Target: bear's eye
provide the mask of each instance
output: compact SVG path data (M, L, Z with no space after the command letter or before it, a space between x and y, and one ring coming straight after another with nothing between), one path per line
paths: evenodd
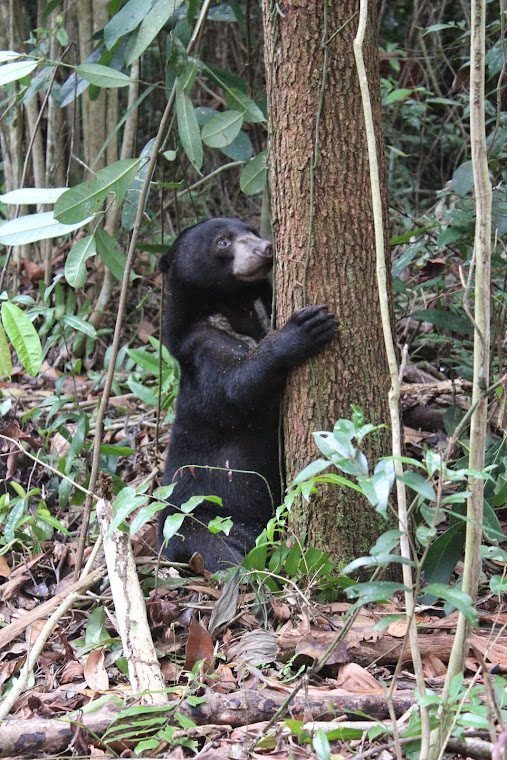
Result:
M220 248L224 249L228 247L230 243L228 239L224 238L219 238L216 244L218 248Z

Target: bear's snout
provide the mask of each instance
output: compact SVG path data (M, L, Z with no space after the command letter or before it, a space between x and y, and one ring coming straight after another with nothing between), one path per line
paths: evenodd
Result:
M273 252L272 245L270 241L264 240L260 240L258 244L253 248L253 253L264 258L271 259L273 258Z

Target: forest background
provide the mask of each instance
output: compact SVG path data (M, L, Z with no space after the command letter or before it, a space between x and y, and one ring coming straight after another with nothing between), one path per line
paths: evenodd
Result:
M85 493L72 485L93 482L99 470L111 476L114 493L124 493L122 518L143 504L141 493L155 484L177 387L177 368L160 345L157 331L160 285L155 260L181 228L206 217L228 215L243 218L266 233L270 224L267 184L267 114L261 6L254 2L218 4L164 0L10 3L1 5L1 55L2 115L0 123L3 181L2 214L11 221L0 228L2 321L0 336L1 372L18 383L2 383L1 413L7 457L2 458L5 490L0 499L4 556L24 546L36 553L59 533L89 537ZM407 384L432 386L405 391L404 407L412 469L404 477L414 500L418 580L423 564L427 582L447 584L463 552L465 491L448 493L441 466L440 450L462 478L467 477L469 442L466 424L473 378L475 198L470 129L470 34L473 3L400 3L378 4L379 58L386 172L380 179L388 193L395 319ZM494 476L487 481L484 519L489 540L483 557L503 563L501 517L507 491L505 439L505 359L506 290L505 257L506 205L504 188L506 120L502 105L502 82L505 72L504 10L497 3L484 3L486 96L484 106L489 171L492 185L492 265L490 344L489 428L484 465ZM112 403L96 413L97 401L107 380L120 283L130 260L133 264L110 389ZM332 595L329 577L336 553L327 564L300 548L298 553L277 556L277 570L293 567L307 576L319 565L321 593ZM374 481L362 482L361 504L388 509L387 497L379 498ZM360 444L366 432L358 410L352 422L337 432ZM308 496L318 482L318 465L298 485L292 499ZM34 449L43 469L19 454L19 442ZM148 198L143 185L154 159L157 163ZM386 597L387 587L370 588L369 601ZM306 445L298 453L304 463L316 458ZM106 433L94 447L93 434L105 423ZM344 281L335 283L345 293L358 284ZM163 138L159 158L154 151L156 132ZM344 474L356 475L353 465L341 462ZM159 405L165 418L160 427L155 410ZM321 453L333 463L332 453L321 444ZM308 138L314 140L315 124L309 123ZM471 605L454 593L454 604ZM386 479L381 467L370 476ZM77 562L79 568L85 544L82 540ZM266 560L250 559L256 569ZM338 416L349 417L348 404Z

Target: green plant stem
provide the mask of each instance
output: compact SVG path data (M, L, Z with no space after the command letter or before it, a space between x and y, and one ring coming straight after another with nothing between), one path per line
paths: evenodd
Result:
M151 180L160 149L166 137L170 121L176 93L176 82L173 87L162 117L153 148L146 175L140 194L138 207L134 226L125 264L125 268L118 306L118 313L111 348L110 362L104 385L103 393L98 411L94 440L92 464L89 485L90 492L94 490L99 470L100 446L102 440L104 423L113 381L127 301L130 275L133 263L147 196L149 191ZM87 497L83 514L82 526L76 560L75 575L77 579L81 568L84 551L86 545L92 504L92 497ZM187 48L187 54L191 53L207 15L211 0L204 0L200 13Z
M358 29L353 46L362 100L368 150L377 264L377 277L382 326L391 382L389 398L393 455L395 471L398 476L403 476L401 434L401 422L399 413L400 391L399 371L391 325L387 280L381 194L376 142L367 75L362 50L367 24L368 0L361 0ZM406 591L405 602L411 653L416 681L420 697L424 696L426 691L414 612L414 591ZM412 559L409 537L409 527L405 484L397 477L396 486L399 526L402 533L400 540L401 555L410 560ZM430 728L428 710L421 706L421 757L426 758L429 750ZM403 563L402 572L404 585L408 588L413 589L413 577L411 567Z
M473 413L471 419L469 469L480 471L484 468L488 410L488 396L484 392L489 383L491 256L491 215L492 191L488 169L485 122L485 61L486 0L473 0L471 6L470 99L470 133L476 209L476 220L474 246L474 254L476 269L475 280L474 339L474 362L472 400ZM468 485L470 493L467 503L467 517L464 566L462 589L476 600L479 582L484 490L484 480L470 477ZM442 756L445 745L448 709L446 705L449 695L451 681L462 669L467 655L471 626L463 614L459 612L456 633L451 653L442 696L443 704L430 758Z

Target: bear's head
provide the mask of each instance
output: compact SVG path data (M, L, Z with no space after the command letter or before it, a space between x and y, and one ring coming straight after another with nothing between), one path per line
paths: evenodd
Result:
M158 268L191 289L216 290L232 293L250 284L263 282L272 268L273 258L272 246L270 242L259 237L255 231L240 220L229 218L215 218L197 224L187 229L177 237L172 246L159 260Z

